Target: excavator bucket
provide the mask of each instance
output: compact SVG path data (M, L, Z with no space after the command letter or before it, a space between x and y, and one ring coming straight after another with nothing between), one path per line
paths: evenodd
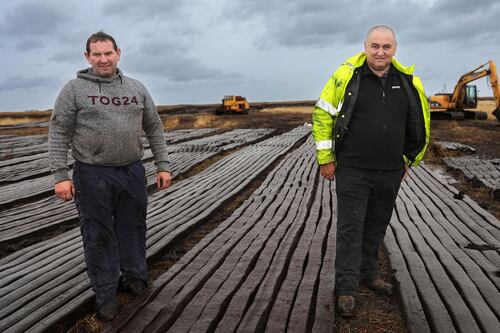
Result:
M500 121L500 109L498 108L494 110L492 114L497 118L497 121Z

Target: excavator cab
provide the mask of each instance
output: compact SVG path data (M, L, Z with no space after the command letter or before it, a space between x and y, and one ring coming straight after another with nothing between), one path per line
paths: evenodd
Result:
M465 87L466 91L464 105L465 103L466 108L476 108L477 106L477 89L476 85L466 85Z

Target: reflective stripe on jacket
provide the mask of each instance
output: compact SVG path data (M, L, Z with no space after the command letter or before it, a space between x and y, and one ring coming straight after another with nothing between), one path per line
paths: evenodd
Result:
M339 68L338 68L325 85L314 108L312 133L316 145L317 161L319 165L335 162L335 149L339 149L339 144L342 140L350 120L356 102L359 85L359 80L352 79L366 60L366 54L362 52L346 60ZM405 67L393 57L392 62L394 67L406 77L418 93L419 99L415 104L410 113L409 125L412 127L407 130L407 140L417 142L408 146L405 141L405 153L403 157L406 163L411 166L418 165L422 159L429 142L430 132L430 114L427 100L422 83L417 76L413 76L414 66ZM421 112L421 114L414 113Z

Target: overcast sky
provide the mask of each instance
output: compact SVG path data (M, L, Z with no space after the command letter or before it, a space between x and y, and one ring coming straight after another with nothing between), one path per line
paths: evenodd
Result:
M500 30L497 23L500 16L500 2L496 0L417 0L413 1L377 0L186 0L109 0L105 1L35 0L1 1L0 8L0 57L3 67L0 83L0 111L42 110L50 108L64 83L75 77L76 71L88 66L83 56L86 38L100 29L114 36L123 52L119 66L125 74L140 80L147 86L157 104L202 103L217 103L226 94L244 95L251 101L272 101L316 99L331 73L347 58L362 50L366 31L375 24L391 25L396 31L398 42L397 59L406 65L416 64L415 74L421 76L428 95L452 89L460 75L492 59L500 63ZM491 96L492 92L485 77L477 82L480 96Z

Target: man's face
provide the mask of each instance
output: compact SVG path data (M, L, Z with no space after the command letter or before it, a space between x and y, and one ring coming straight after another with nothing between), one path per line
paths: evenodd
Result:
M368 37L365 42L365 52L367 56L367 60L368 64L373 70L380 71L384 71L388 68L390 64L392 59L396 52L396 43L393 35L390 30L381 29L377 29L372 32Z
M89 44L90 52L85 52L85 56L87 60L90 64L94 72L99 76L106 77L110 77L116 74L117 65L120 59L121 50L119 49L115 50L111 41L107 40L103 41L99 41Z

